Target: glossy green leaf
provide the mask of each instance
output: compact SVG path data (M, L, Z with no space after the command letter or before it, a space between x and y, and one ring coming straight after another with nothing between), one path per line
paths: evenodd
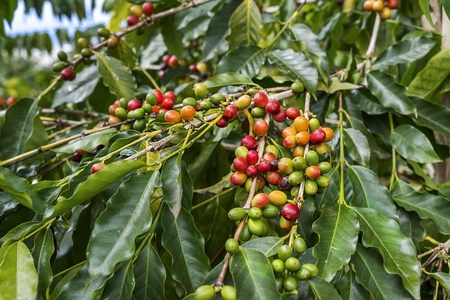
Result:
M114 272L114 275L109 279L104 288L102 292L102 299L132 299L132 295L135 284L133 272L133 266L130 261Z
M316 205L315 205L314 201L305 201L302 206L301 211L301 216L298 220L298 224L297 231L301 237L305 240L308 245L313 245L315 242L312 241L313 235L315 239L315 234L313 233L312 226L315 219L315 215L317 211ZM333 199L333 201L337 199Z
M299 52L295 52L291 49L287 49L285 50L276 50L269 52L269 61L274 64L283 71L286 72L290 79L294 81L297 80L301 81L305 86L307 90L313 94L315 94L318 82L318 71L309 58L306 57L303 53Z
M198 228L205 237L206 242L205 245L205 251L208 257L214 256L217 252L221 250L226 240L230 237L230 233L234 232L235 226L228 217L228 210L222 206L231 206L234 200L233 193L230 193L225 195L217 197L215 203L210 203L202 216L201 223L194 214L194 216ZM207 235L204 235L204 229L206 229ZM204 228L201 228L202 224Z
M421 220L417 213L413 212L409 212L404 209L400 207L397 209L399 218L399 222L401 229L404 234L412 239L415 245L423 241L426 236L426 231L422 224L421 225Z
M276 255L278 250L280 246L284 244L284 240L283 240L278 237L260 237L262 238L254 239L250 240L242 245L242 247L259 251L265 255L266 257L270 257Z
M419 5L424 15L431 26L436 30L436 27L431 16L430 11L430 0L418 0Z
M51 150L56 152L73 153L78 149L83 149L87 151L91 151L95 149L99 145L107 145L112 137L117 134L117 129L111 128L106 130L98 132L85 136L83 136L68 143L60 147Z
M385 269L388 273L400 275L402 279L403 285L414 298L420 298L420 264L416 256L416 249L411 240L402 233L398 224L394 220L383 217L376 210L369 208L364 208L352 207L357 214L359 219L361 230L363 233L362 241L364 246L377 248L383 258L383 264Z
M89 268L89 273L94 276L106 276L112 273L116 265L120 262L130 259L134 255L136 237L146 232L150 227L152 223L152 216L150 210L150 199L155 190L160 187L159 172L154 172L150 171L140 173L131 177L120 186L118 191L108 202L107 207L96 221L91 236L87 250L87 260Z
M75 104L80 103L86 100L88 96L92 94L98 82L99 78L99 73L97 68L93 65L86 68L79 72L77 72L75 80L71 81L64 81L63 85L56 91L54 101L53 99L52 107L57 107L67 103Z
M175 217L176 218L181 207L183 207L187 210L190 211L192 204L193 188L193 184L189 175L186 170L186 166L183 160L181 160L181 156L175 156L170 159L164 164L161 175L163 194L163 200L170 208Z
M355 276L355 272L351 269L342 276L337 284L337 288L339 289L342 299L347 300L352 300L369 299L370 297L369 292L361 285L357 282ZM352 256L352 262L354 259Z
M176 25L176 18L172 15L168 15L161 20L162 29L161 32L165 43L167 47L169 52L177 56L177 57L181 57L184 50L184 47L182 41L182 37L181 33L177 30Z
M413 81L409 84L407 94L408 96L412 96L424 99L431 101L434 94L439 91L439 88L443 82L447 79L450 74L450 47L443 49L429 60L424 68L418 72Z
M172 270L173 278L181 283L188 293L192 293L202 282L210 270L209 260L204 251L204 241L203 237L194 224L193 217L181 206L176 219L171 211L166 205L161 216L163 229L162 242L163 247L169 252L172 257Z
M34 244L32 254L34 261L35 268L37 272L38 276L37 299L47 299L46 294L49 287L53 279L53 274L51 264L51 258L54 253L55 249L52 231L46 228L39 231L39 232L34 239Z
M442 196L432 194L425 192L418 192L403 181L399 181L399 184L395 186L393 194L394 201L399 205L409 211L413 211L417 213L421 219L430 219L434 222L441 233L446 234L450 234L450 221L448 217L450 213L450 201Z
M249 78L255 77L258 73L261 67L264 63L266 58L266 54L264 50L256 46L241 46L227 53L221 60L215 69L214 73L217 74L229 72L238 72L245 76Z
M430 52L436 43L436 39L424 36L418 36L408 39L406 39L386 49L376 60L372 66L372 69L378 69L382 70L387 68L387 67L399 64L410 63L420 59Z
M47 219L52 218L61 214L75 206L96 195L126 175L146 165L142 161L127 160L123 160L121 161L117 161L107 165L96 173L89 176L87 180L77 185L71 196L59 202L53 207L47 209L45 216Z
M155 249L148 244L147 244L139 254L133 266L136 285L132 295L137 299L158 299L162 300L166 299L164 285L166 278L166 270L162 261Z
M318 276L307 280L307 281L310 287L314 294L316 300L322 300L335 299L337 300L342 299L335 287L333 285L322 278Z
M341 82L338 78L334 77L332 77L331 80L332 81L328 91L327 92L331 94L332 94L338 91L349 90L353 90L361 88L362 86L346 82Z
M441 272L436 272L432 273L426 273L433 278L441 284L441 286L445 288L447 293L450 293L450 274Z
M442 122L442 120L450 120L450 109L444 106L436 105L421 99L413 98L412 101L416 105L418 112L418 119L413 120L420 125L425 125L425 126L437 131L442 134L450 138L450 124L447 122Z
M1 297L4 299L35 299L37 295L38 275L34 266L33 258L27 246L22 241L18 241L6 247L2 260L0 263L0 285Z
M390 140L393 146L397 152L405 158L411 160L421 163L431 163L440 162L441 160L435 152L431 143L425 135L421 131L410 125L403 124L396 127L390 136Z
M353 160L360 164L364 166L369 166L370 156L371 153L369 143L366 137L359 130L352 128L345 128L344 133L344 142L348 151L348 153Z
M349 167L348 172L348 178L352 185L354 194L350 202L351 206L372 208L378 211L383 216L394 220L398 218L396 214L396 208L391 195L385 186L380 181L379 177L371 170L364 167L354 165Z
M396 275L387 273L382 266L382 260L378 253L375 252L358 245L355 255L352 258L352 263L356 272L356 281L367 289L370 293L374 300L383 299L389 300L392 299L411 299L411 296L404 288L400 277Z
M31 186L27 180L17 176L12 172L8 169L0 167L0 188L5 192L21 203L23 205L40 214L43 214L45 210L45 202L41 198L34 188Z
M277 290L274 275L271 264L266 256L259 251L241 247L239 251L232 256L229 268L235 284L238 299L246 299L250 300L263 299L271 300L280 298L280 295Z
M121 61L113 57L107 56L98 52L93 51L97 59L97 64L99 72L103 80L104 85L108 87L111 93L115 95L118 98L122 98L131 99L135 97L136 89L136 85L134 77L130 69L124 66Z
M210 92L217 90L222 87L225 87L231 85L256 85L249 78L245 76L238 73L235 73L231 72L229 73L224 73L216 75L208 79L204 82Z
M5 120L0 128L0 160L4 160L34 149L46 143L47 139L47 134L39 117L39 110L37 101L27 98L16 101L18 102L7 109L5 115Z
M409 115L417 112L414 104L410 101L406 95L406 87L403 86L396 83L395 79L391 76L381 72L382 71L371 71L367 76L367 81L370 91L378 100L381 104L392 109L397 112L404 115Z
M259 31L262 25L262 23L260 11L256 3L252 0L243 0L242 2L236 9L231 16L229 22L230 33L227 39L231 50L243 45L249 46L250 45L257 45L260 41L260 33Z
M335 202L329 202L323 207L321 216L313 223L313 231L319 235L319 242L313 247L313 254L318 260L317 266L319 270L319 276L329 282L333 279L337 271L341 270L343 266L347 265L351 256L355 251L358 238L359 226L356 214L346 206Z
M135 68L136 62L136 56L132 48L128 42L123 39L119 39L119 43L118 43L117 47L111 48L108 47L107 51L107 55L111 57L114 57L121 61L124 65L131 69Z

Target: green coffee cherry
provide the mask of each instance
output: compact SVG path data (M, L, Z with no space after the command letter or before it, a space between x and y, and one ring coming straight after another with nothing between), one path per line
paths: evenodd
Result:
M277 254L278 258L282 260L282 261L286 261L289 257L292 257L292 252L291 248L287 245L283 245L278 249Z
M306 243L304 239L300 237L296 238L295 238L293 242L293 250L298 253L301 254L305 252L307 248L307 247Z
M61 50L61 52L60 50L57 54L57 56L60 61L65 61L65 63L68 59L68 57L66 53L67 52L65 52Z
M246 215L246 211L242 208L241 207L237 207L232 209L228 212L228 216L230 220L235 221L239 221L243 219Z
M272 261L272 267L275 273L280 273L284 272L285 268L285 266L284 262L280 259L276 259Z
M239 242L232 238L229 238L225 243L225 249L228 253L232 254L236 253L239 249Z
M208 285L204 285L197 288L197 290L195 292L195 299L198 300L211 300L213 299L215 294L215 290L213 286Z

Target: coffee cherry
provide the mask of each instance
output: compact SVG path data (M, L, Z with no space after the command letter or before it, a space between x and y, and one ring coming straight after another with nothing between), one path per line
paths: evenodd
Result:
M197 100L195 98L191 97L184 98L182 102L183 106L193 106L195 108L197 105Z
M251 111L251 115L256 118L260 118L264 116L266 112L264 108L257 107L253 107Z
M76 47L80 50L84 48L90 47L89 46L89 42L86 38L80 37L82 38L78 38L76 42Z
M239 110L243 110L249 107L251 103L251 97L248 95L241 95L236 101L236 106Z
M305 158L301 157L303 156L297 156L299 157L294 157L292 160L293 166L295 171L301 171L305 169L307 165Z
M317 193L318 189L318 185L317 184L314 180L309 179L305 181L305 190L304 188L305 193L309 195L313 195Z
M291 276L287 276L286 278L285 276L283 283L283 287L287 292L291 292L297 289L298 285L298 284L297 280L293 277Z
M280 206L285 204L287 200L287 195L283 192L278 190L274 190L268 194L268 197L271 204L275 205Z
M211 103L217 105L219 105L226 100L224 95L219 93L215 93L217 94L213 94L210 98Z
M261 108L265 108L269 101L269 100L266 94L262 92L259 92L255 94L253 98L253 102L255 105L256 106Z
M266 135L269 129L269 125L268 124L265 120L261 119L260 119L256 121L254 125L254 131L258 136L262 136Z
M248 226L247 222L244 226L244 227L239 237L240 240L243 241L247 241L251 238L252 234L249 229Z
M330 148L328 144L326 143L322 143L314 145L314 150L320 155L324 155L330 151Z
M132 118L137 119L142 119L145 115L145 110L144 112L143 108L138 108L129 112L131 114Z
M230 177L230 180L234 185L239 186L243 184L247 181L247 174L244 172L239 171L235 171Z
M381 19L384 20L388 19L392 16L392 12L390 8L389 7L385 7L381 10L380 15Z
M262 214L262 209L258 207L251 207L248 212L247 214L249 218L256 220L260 219L261 218L263 213Z
M66 67L68 68L63 69L60 74L62 79L67 81L71 81L75 79L76 75L76 73L74 71L71 67Z
M293 250L298 253L301 254L305 252L307 248L307 247L306 243L304 239L300 237L296 238L295 238L293 242Z
M239 242L232 238L229 238L225 243L225 249L228 253L233 254L239 251Z
M243 219L246 215L246 211L243 208L239 207L234 207L236 208L232 208L228 213L228 216L230 220L235 221L239 221Z
M297 132L306 131L309 129L309 123L308 119L302 116L301 116L294 118L293 126Z
M257 147L258 143L255 137L254 137L250 135L246 135L248 136L244 136L241 140L241 145L245 147L250 150L255 150Z
M277 186L279 182L282 178L283 177L281 173L277 171L269 171L266 175L266 179L268 183L272 185Z
M177 66L179 62L177 57L175 55L171 55L169 59L167 64L168 66L173 68L173 67Z
M298 206L292 203L287 203L282 207L281 212L281 214L285 219L289 221L293 221L297 219L299 217L300 211L300 210Z
M121 122L121 118L120 120L119 118L114 116L110 116L108 119L108 124L111 125L117 124Z
M318 188L325 188L329 186L330 182L329 178L324 175L321 175L315 179L316 184L317 182Z
M127 22L128 26L131 26L129 27L136 25L139 21L139 17L138 17L134 15L131 15L127 17Z
M304 177L302 172L296 171L292 172L294 173L289 174L288 179L288 181L291 186L295 186L300 184L302 182L303 178Z
M225 117L230 120L236 117L237 113L237 107L234 105L228 105L224 110L224 114L223 112L224 117Z
M125 120L126 118L127 113L125 109L122 107L117 107L115 110L115 116L121 119L121 120Z
M291 159L287 157L283 157L285 158L281 158L278 163L278 170L285 174L290 174L294 171L292 159Z
M276 100L270 100L267 104L265 108L266 112L272 114L276 114L280 111L280 107L281 107L278 101Z
M248 219L247 223L248 225L249 231L253 234L259 236L263 236L266 231L266 225L260 220Z
M103 163L94 163L96 164L92 165L91 170L91 174L97 173L98 171L104 167L105 167L105 164Z
M323 127L322 130L326 133L325 142L327 142L333 139L334 135L334 131L331 128L327 127Z
M107 46L110 48L114 48L118 46L119 42L119 38L113 35L114 36L112 36L108 39Z
M284 109L280 107L280 108L279 112L273 115L273 119L278 122L283 122L286 118L286 113Z
M331 164L329 162L323 161L325 162L320 162L318 165L319 169L320 167L321 173L321 174L325 174L329 172L331 169Z
M264 208L269 202L269 199L267 195L263 193L259 193L254 196L251 202L251 206L254 207Z
M317 129L320 128L320 121L316 118L311 118L309 121L309 128L310 132L312 132Z
M278 214L278 208L275 206L269 203L262 209L262 213L263 217L267 218L271 218L277 216Z
M128 110L131 111L135 110L142 107L142 102L137 99L133 99L129 101L127 105Z
M373 0L366 0L363 5L364 10L369 11L373 11L373 5L375 1Z
M302 265L302 267L308 269L310 273L310 278L312 278L318 275L318 269L316 265L309 263Z
M211 104L210 100L205 99L201 101L200 102L199 104L201 109L205 111L211 109L212 107L212 102Z
M269 161L267 160L263 160L258 164L257 165L258 171L261 173L265 173L269 171L271 167L271 165Z
M248 175L246 176L252 177L256 177L258 174L258 170L256 166L254 165L250 165L246 168L245 173Z
M290 107L286 109L286 117L290 119L290 120L294 120L298 117L300 116L300 110L294 107Z
M296 128L290 127L286 127L282 130L281 134L283 138L285 138L292 135L294 135L298 132L294 129Z
M279 223L279 227L282 229L286 230L290 230L292 227L294 223L293 221L289 221L287 220L282 216L280 216Z
M180 122L181 118L181 117L180 113L175 110L168 110L164 115L164 120L167 122L177 123Z
M300 268L300 262L298 258L294 257L290 257L286 259L285 264L286 269L291 272L295 272L299 270Z
M58 50L57 56L60 61L62 61L67 62L68 58L67 53L61 50L59 52Z
M52 66L52 71L55 72L60 72L68 65L67 62L59 61L57 62L55 62Z
M287 245L281 245L277 252L278 259L279 259L284 262L290 257L292 257L292 252L291 248Z
M245 172L246 168L248 167L248 163L246 159L242 157L235 157L233 161L233 167L234 167L236 171Z
M302 280L307 280L311 276L310 272L308 268L304 267L304 265L302 265L299 270L295 273L297 279Z
M301 132L297 132L295 136L295 144L298 145L305 145L309 143L311 139L311 134L307 131L299 131Z
M276 159L277 158L280 156L280 150L276 147L278 146L276 146L272 144L273 145L267 145L265 148L265 152L268 153L269 153L269 152L274 154ZM269 158L268 160L270 160Z
M230 286L223 286L220 292L221 292L221 295L224 300L236 300L236 290L234 287Z
M265 179L260 176L255 176L257 181L257 189L256 187L257 192L261 191L264 189L265 185ZM245 189L248 193L250 191L253 179L254 178L248 178L246 182L245 183Z
M305 171L305 175L309 178L311 179L315 179L319 177L321 174L320 168L318 166L312 165L314 166L308 166Z
M145 2L142 6L142 12L146 15L150 15L152 14L154 10L154 6L152 2Z
M381 12L383 10L384 6L384 4L382 0L377 0L373 3L372 8L373 11Z
M319 162L319 157L316 151L311 150L306 153L305 158L308 166L317 165Z
M223 128L228 126L229 122L227 118L223 117L217 121L216 126L220 128Z
M318 129L317 129L312 132L311 133L311 143L316 144L318 144L324 142L326 135L325 131L320 128Z
M246 158L246 156L249 150L246 147L242 146L238 146L235 150L235 156L240 157Z
M215 294L215 290L213 286L207 285L203 285L196 289L195 294L195 299L198 300L211 300L213 299Z
M288 176L281 176L283 177L279 180L278 184L278 188L281 190L287 190L291 188L291 185L289 183Z
M83 48L81 51L82 56L86 58L88 58L92 56L93 54L92 50L88 48Z
M100 27L102 28L98 28L97 33L100 37L104 37L105 38L109 37L111 33L110 33L109 29L108 29L104 27Z
M285 268L285 265L283 260L279 259L274 259L272 262L272 267L274 272L279 274L284 272Z
M301 145L297 145L296 148L295 146L292 153L294 158L297 157L303 157L304 155L305 150L305 146Z
M162 107L169 110L170 109L174 106L174 100L170 98L166 97L165 96L161 104Z
M298 81L294 82L291 86L292 91L294 94L298 94L303 93L305 88L304 87L303 83L302 83Z
M398 0L388 0L386 4L387 7L391 9L397 9L399 5L399 4Z
M195 97L198 99L202 99L206 97L208 93L208 89L204 83L195 83L193 87Z
M284 138L282 143L285 148L289 149L293 149L296 145L296 136L294 135L290 135L285 138Z
M137 5L133 5L132 7L131 5L130 11L131 15L136 16L138 17L142 15L142 10L141 6Z
M138 119L140 120L136 120L133 124L133 129L139 131L143 131L145 128L147 124L147 120L145 119Z

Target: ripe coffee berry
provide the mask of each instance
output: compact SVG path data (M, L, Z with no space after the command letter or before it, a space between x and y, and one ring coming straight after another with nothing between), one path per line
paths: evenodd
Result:
M93 174L97 172L105 166L105 164L103 163L97 163L93 165L92 164L91 170L91 174Z
M223 128L228 126L229 122L227 118L223 117L217 121L216 126L220 128Z
M247 135L241 139L241 145L246 147L247 149L251 150L255 150L257 147L258 143L255 137L251 136L252 135Z
M259 136L263 136L267 134L269 127L268 123L264 120L262 119L260 119L256 121L254 125L254 132Z
M283 122L286 118L286 113L284 109L280 107L279 112L273 115L273 119L278 122Z
M290 107L286 109L286 117L290 119L291 120L296 120L294 119L300 116L300 112L299 109L298 109L294 107Z
M128 110L131 110L129 111L135 110L141 107L142 105L142 103L137 99L133 99L129 101L127 105Z
M292 203L287 203L282 207L281 212L281 214L285 219L289 221L293 221L297 219L299 217L300 211L300 210L298 206Z
M254 150L249 150L249 151L246 156L246 160L249 165L256 165L259 159L258 152Z
M270 100L267 104L265 108L267 113L273 114L273 115L278 113L280 111L280 107L281 107L278 101L274 100Z
M256 177L258 173L258 170L256 166L254 165L250 165L246 168L245 173L248 175L246 176L252 177Z
M146 15L150 15L152 14L154 10L154 6L153 6L152 2L145 2L142 6L142 12Z
M75 79L76 75L74 71L71 67L70 67L63 69L60 74L62 79L67 81L71 81Z
M166 109L171 109L174 105L174 100L168 97L164 97L163 102L162 100L161 106Z
M127 22L128 26L132 26L136 25L139 21L139 17L138 17L134 15L131 15L127 17Z
M237 107L234 105L229 105L225 108L223 116L230 120L236 117L237 113Z
M259 92L255 94L253 98L253 103L254 101L255 106L263 108L265 108L269 101L267 96L266 94L262 92Z
M257 166L259 172L264 173L268 172L270 170L271 166L270 162L267 160L262 160Z
M230 180L234 185L239 186L245 183L246 182L248 177L247 177L246 173L238 171L236 171L231 175Z
M311 143L315 144L319 144L325 141L326 137L326 135L325 131L320 128L315 130L311 133L310 139Z
M233 166L237 172L238 171L245 172L246 168L248 167L248 163L246 159L242 157L235 157L235 159L233 161Z

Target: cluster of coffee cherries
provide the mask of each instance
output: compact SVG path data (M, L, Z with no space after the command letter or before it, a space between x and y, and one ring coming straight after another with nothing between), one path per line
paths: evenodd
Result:
M5 99L6 98L2 95L0 95L0 109L3 109L5 106L8 107L14 104L17 100L17 98L13 96L10 96Z
M215 287L212 285L203 285L196 289L196 290L194 294L195 299L198 300L211 300L215 299L216 293L220 293L220 294L224 300L236 300L236 289L232 286L225 285L221 287Z
M172 55L167 54L162 57L162 63L158 72L158 77L163 77L165 72L168 68L172 68L176 67L180 63L177 56L172 54Z
M384 20L389 19L392 15L392 10L397 9L399 4L398 0L366 0L363 5L364 9L365 10L370 12L374 11L379 13L382 20Z
M133 26L137 24L141 19L141 18L149 16L153 14L154 8L153 3L151 2L146 2L141 5L136 4L130 7L130 14L127 18L127 22L128 26Z

